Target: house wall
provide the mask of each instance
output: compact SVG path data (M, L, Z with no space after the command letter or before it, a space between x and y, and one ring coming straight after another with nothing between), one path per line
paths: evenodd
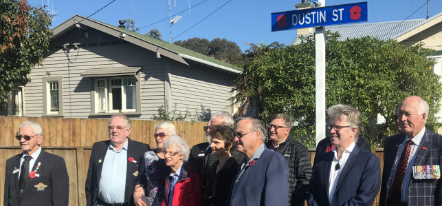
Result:
M141 107L142 115L133 119L150 119L160 106L164 104L164 68L165 62L169 60L165 58L157 59L154 53L132 44L123 44L123 41L92 29L88 29L88 38L84 42L79 39L79 30L73 29L51 43L53 48L45 59L42 66L35 67L31 72L29 76L32 80L25 87L26 116L41 116L43 113L43 83L42 78L47 76L48 71L51 77L59 76L63 76L63 114L65 118L87 118L91 112L91 97L92 79L80 76L81 73L89 69L98 68L136 66L143 66L140 72L141 94ZM81 44L80 49L74 49L73 46L68 46L68 54L59 46L67 43L70 44L77 43Z

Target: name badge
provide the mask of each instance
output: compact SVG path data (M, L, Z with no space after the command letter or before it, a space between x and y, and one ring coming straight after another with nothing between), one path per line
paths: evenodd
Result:
M284 157L290 157L290 155L288 154L284 154Z
M39 177L39 174L35 174L36 177Z
M12 174L14 174L20 171L19 169L15 169L15 171L14 169Z
M199 156L197 157L202 157L206 154L202 153L197 155Z
M438 165L419 165L417 166L413 166L413 175L414 179L440 179L440 166Z

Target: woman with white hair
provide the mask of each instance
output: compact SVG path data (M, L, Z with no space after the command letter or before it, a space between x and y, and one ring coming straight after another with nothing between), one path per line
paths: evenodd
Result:
M165 194L162 206L170 206L174 205L187 206L202 206L202 196L201 177L195 168L186 162L190 152L190 148L185 139L179 136L170 136L163 144L163 149L166 165L170 167L172 171L171 171L166 179L166 185L164 189Z
M147 152L143 155L145 156L141 158L139 165L139 172L137 184L135 187L134 198L135 204L138 206L145 206L147 205L145 201L148 201L150 205L155 206L160 206L162 203L164 195L165 178L169 175L171 171L170 167L166 166L165 159L163 151L163 145L166 140L171 136L176 136L176 131L175 126L169 122L163 122L156 125L154 135L156 143L158 148Z

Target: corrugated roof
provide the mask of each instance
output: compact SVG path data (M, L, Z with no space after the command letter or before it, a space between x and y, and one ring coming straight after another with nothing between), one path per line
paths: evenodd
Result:
M338 40L342 41L347 39L358 38L366 36L371 36L383 40L394 39L405 32L406 32L415 28L426 22L431 19L415 19L413 20L399 21L383 22L375 23L357 24L341 26L334 26L326 27L326 31L339 32L341 36ZM296 44L300 44L300 39L296 38L290 45Z
M159 40L134 32L119 27L95 20L95 19L88 18L87 20L97 23L117 31L122 32L133 37L149 43L169 51L176 53L180 56L186 59L204 64L208 66L216 67L227 71L237 73L242 73L243 69L216 59L204 55L182 47L176 45L165 41ZM79 17L85 19L87 18L80 15L76 15L71 18ZM53 29L56 29L59 25ZM71 19L65 21L67 22Z

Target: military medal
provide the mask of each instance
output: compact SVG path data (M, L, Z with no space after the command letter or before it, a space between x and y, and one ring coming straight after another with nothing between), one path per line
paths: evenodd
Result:
M46 185L41 182L38 184L33 186L37 188L37 191L45 191L45 188L48 186Z
M137 177L139 173L137 170L135 173L132 174L136 177Z
M439 165L433 165L434 169L433 175L434 173L434 179L440 179L440 169Z

